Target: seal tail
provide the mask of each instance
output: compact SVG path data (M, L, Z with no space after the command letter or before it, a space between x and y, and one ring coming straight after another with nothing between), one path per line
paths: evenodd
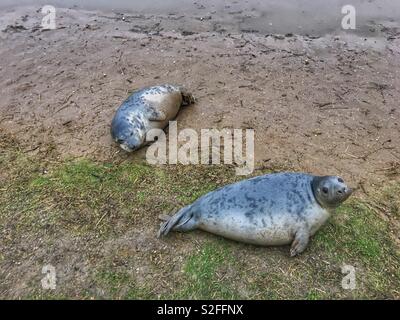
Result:
M166 220L161 226L158 232L158 238L165 236L172 230L177 231L189 231L195 229L197 226L194 216L194 212L192 210L192 206L187 206L178 211L176 214L171 217L167 217L163 216L162 220Z

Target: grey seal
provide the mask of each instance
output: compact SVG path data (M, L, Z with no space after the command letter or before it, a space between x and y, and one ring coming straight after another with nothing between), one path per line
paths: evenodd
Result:
M152 129L163 129L168 125L169 121L174 119L182 106L194 103L194 99L192 95L186 91L183 87L165 84L167 85L162 85L144 88L131 94L121 105L116 112L111 124L111 134L114 141L119 144L122 149L128 152L134 151L147 144L146 137L146 133Z
M290 255L295 256L305 250L309 242L310 237L327 221L333 209L337 207L351 195L352 191L344 182L342 178L335 176L316 176L308 174L284 172L259 176L222 187L201 197L191 204L181 209L174 216L165 219L158 233L159 237L167 235L171 230L184 232L199 229L234 240L247 243L266 246L291 244Z

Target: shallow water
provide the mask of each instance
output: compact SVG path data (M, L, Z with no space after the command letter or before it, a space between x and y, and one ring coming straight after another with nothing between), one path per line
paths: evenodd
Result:
M195 1L173 0L158 0L147 2L140 0L115 0L111 1L99 0L87 0L83 1L73 0L58 0L52 1L30 0L18 1L18 5L38 5L51 4L57 7L75 7L92 10L110 11L126 13L137 12L151 14L184 14L198 16L214 15L229 32L229 25L236 24L252 32L273 33L287 33L321 35L340 30L342 17L341 9L343 5L350 4L356 8L357 27L355 31L360 34L371 34L371 25L381 22L400 22L400 1L394 0L293 0L262 0L233 1L215 0ZM12 0L0 0L0 7L12 8L16 2Z

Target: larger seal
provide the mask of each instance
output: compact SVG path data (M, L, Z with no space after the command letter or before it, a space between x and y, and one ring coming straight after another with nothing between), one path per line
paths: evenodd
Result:
M328 219L332 210L343 202L351 195L352 191L339 176L316 176L299 173L278 173L265 175L242 181L220 188L201 197L193 203L183 208L161 225L158 236L164 236L171 231L188 231L196 229L201 229L234 240L259 245L278 245L291 244L290 255L294 256L304 251L311 237Z
M124 150L130 152L138 149L147 143L146 138L147 132L152 129L163 129L168 125L169 121L174 119L183 105L188 105L194 102L193 96L181 87L170 85L162 85L145 88L133 93L124 101L118 109L112 121L111 128L111 133L112 137L120 146Z

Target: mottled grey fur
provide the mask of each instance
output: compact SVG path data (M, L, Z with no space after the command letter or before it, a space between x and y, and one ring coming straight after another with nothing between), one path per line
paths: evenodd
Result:
M147 144L146 137L147 132L152 129L163 129L168 125L169 121L174 119L182 105L188 105L194 102L193 96L187 92L181 87L170 85L159 85L161 86L148 87L133 93L126 99L118 109L112 121L111 128L111 133L113 140L119 144L122 149L129 152L136 150Z
M348 198L352 191L339 177L331 176L320 177L301 173L276 173L257 177L222 187L201 197L192 204L183 208L161 225L159 236L164 236L170 231L188 231L196 229L200 229L238 241L260 245L282 245L292 243L291 255L295 256L305 250L310 238L325 222L329 217L331 209L337 206Z

